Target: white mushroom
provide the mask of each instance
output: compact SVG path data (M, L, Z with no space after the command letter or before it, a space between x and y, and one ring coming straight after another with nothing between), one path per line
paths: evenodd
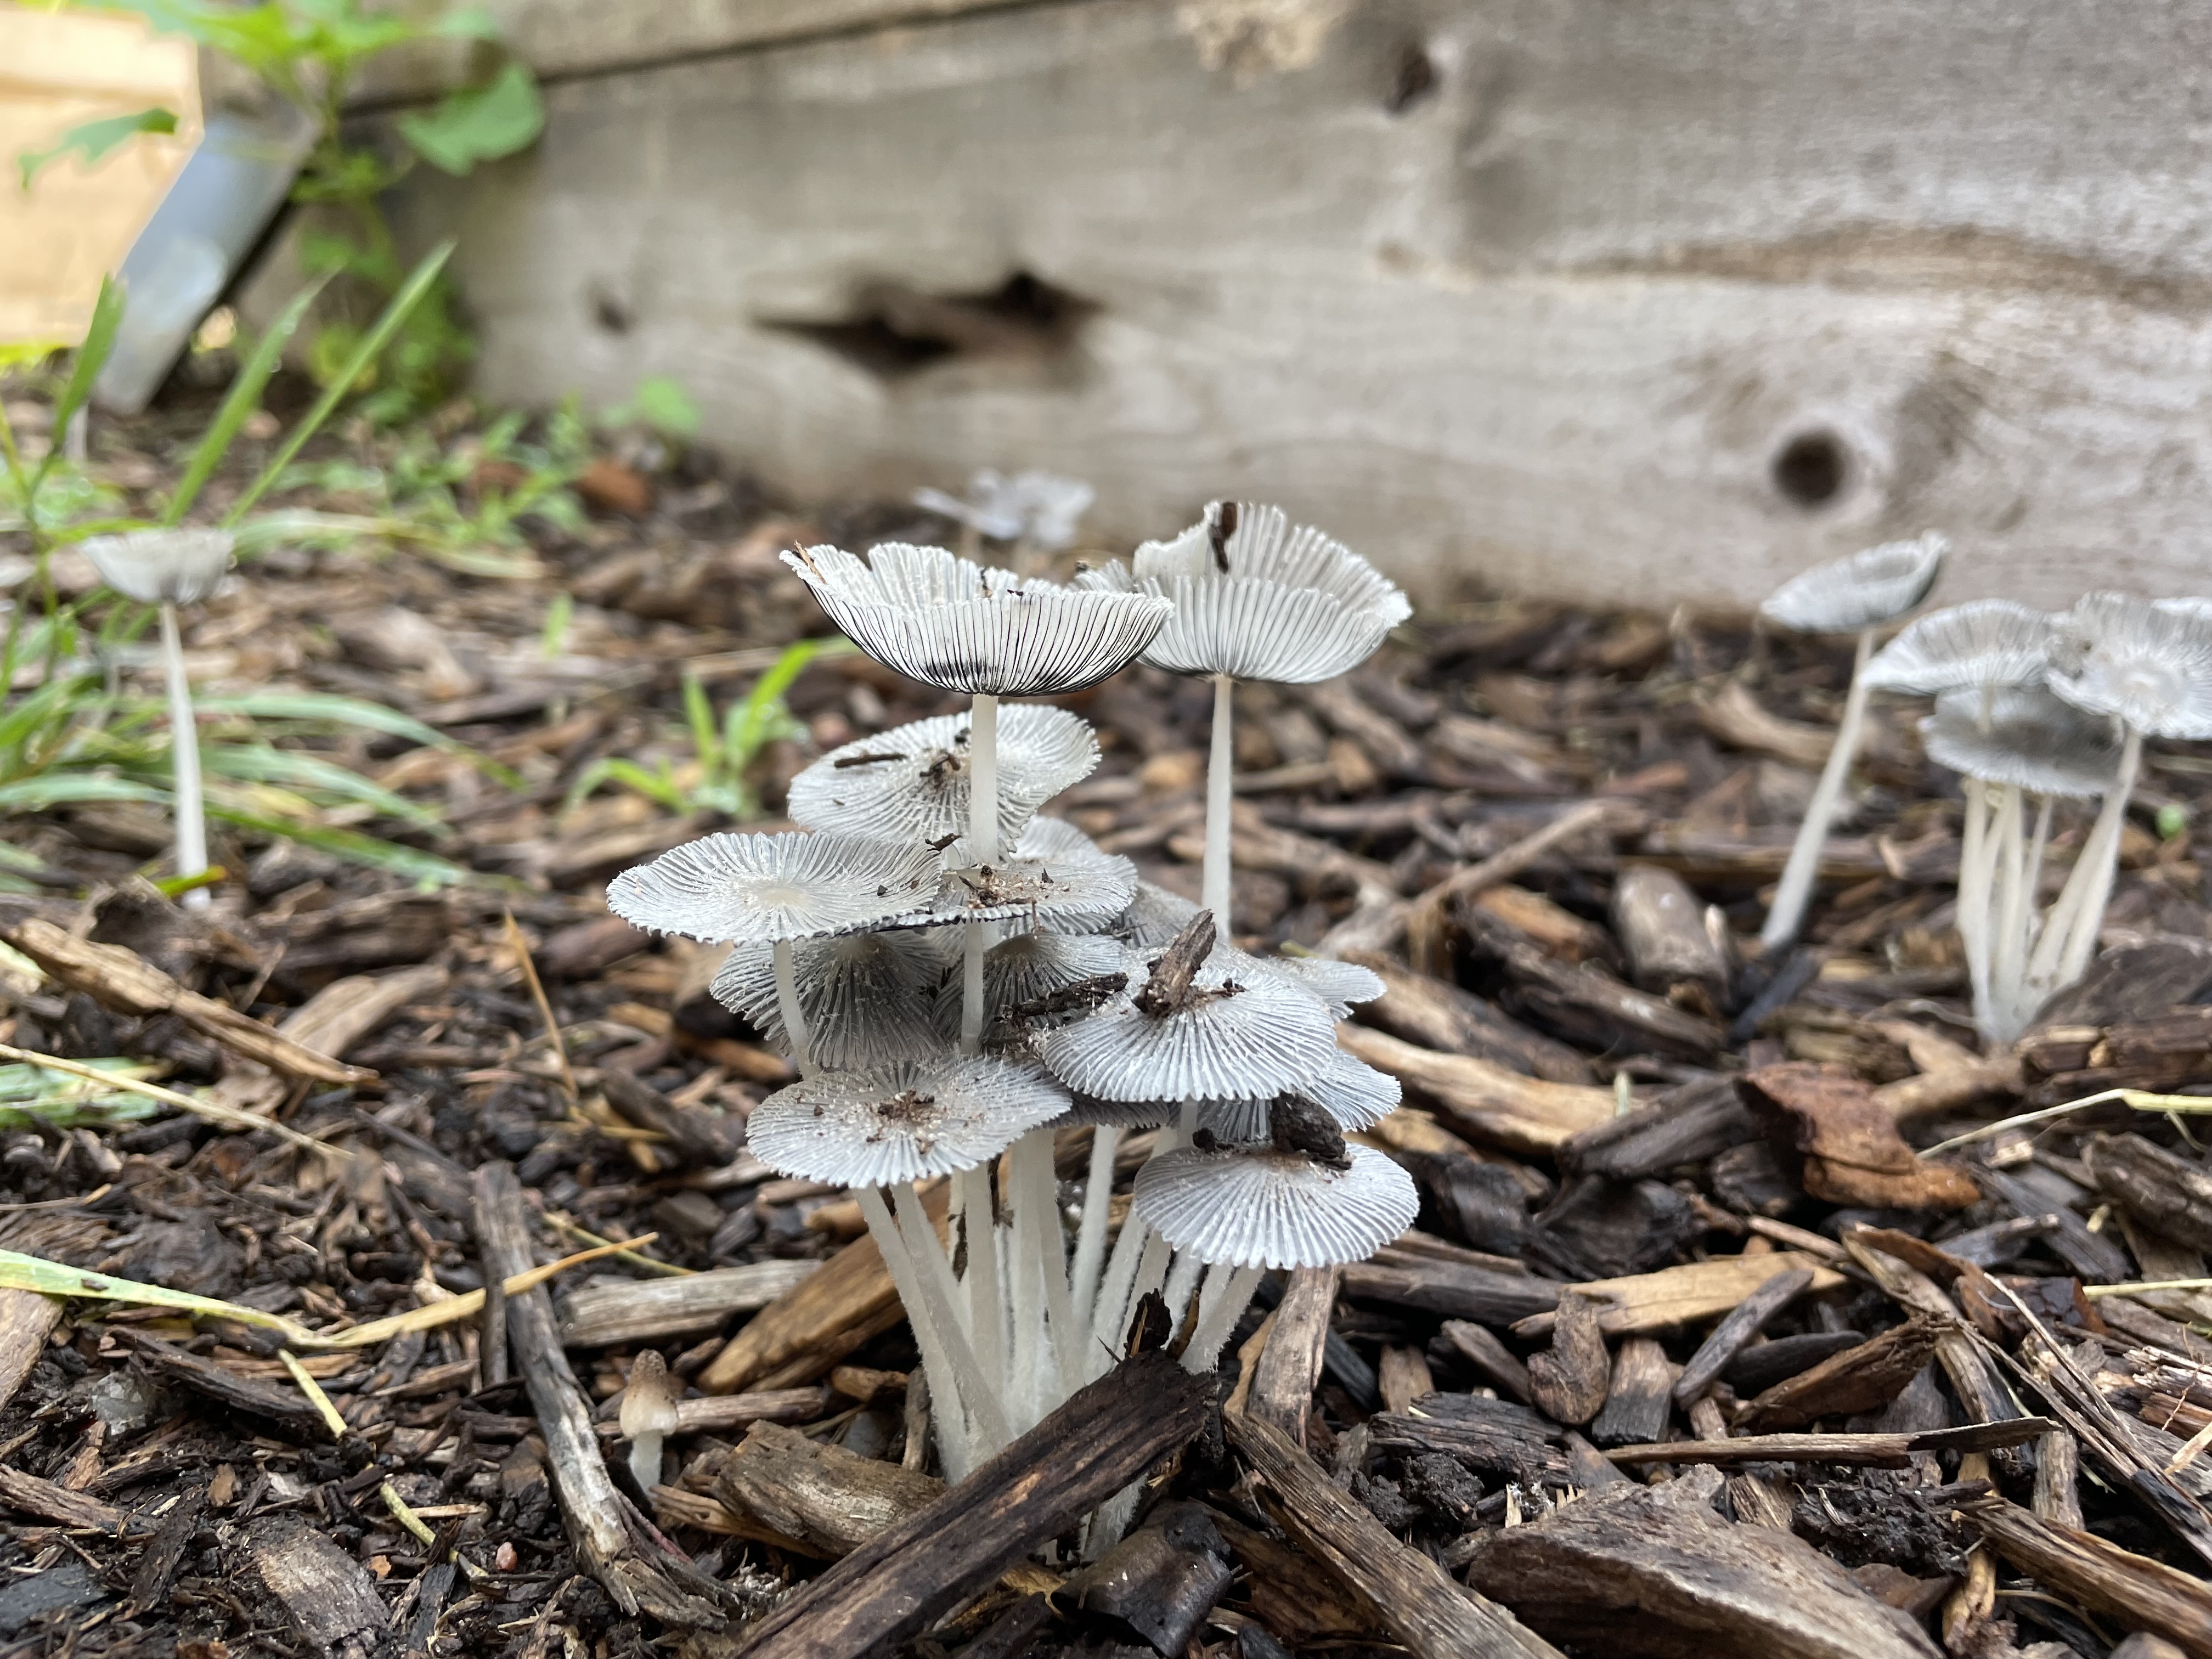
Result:
M851 934L791 945L794 984L809 1050L816 1066L835 1068L878 1064L929 1049L938 1038L933 1009L955 959L941 933L924 929ZM793 1048L782 1015L773 944L750 944L734 947L708 987L714 998L746 1019L770 1042Z
M648 1348L637 1355L632 1364L619 1408L618 1429L631 1442L629 1466L640 1491L648 1495L659 1482L665 1437L677 1428L676 1394L661 1353Z

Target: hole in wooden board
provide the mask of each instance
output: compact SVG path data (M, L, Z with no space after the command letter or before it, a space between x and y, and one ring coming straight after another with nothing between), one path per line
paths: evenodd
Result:
M634 319L629 307L618 297L605 289L594 286L588 294L588 305L593 322L602 331L617 335L626 334L631 328Z
M1770 468L1776 489L1790 501L1808 509L1824 506L1841 493L1850 471L1850 458L1844 446L1834 434L1821 429L1792 436L1776 454Z
M1419 41L1405 44L1394 67L1390 88L1384 100L1385 110L1395 116L1403 114L1433 94L1437 88L1441 75L1432 58Z
M765 325L813 340L871 373L887 379L902 376L955 356L1045 356L1066 350L1097 305L1026 271L1016 270L993 290L962 295L930 295L892 281L872 282L857 293L851 317L829 323L768 320Z

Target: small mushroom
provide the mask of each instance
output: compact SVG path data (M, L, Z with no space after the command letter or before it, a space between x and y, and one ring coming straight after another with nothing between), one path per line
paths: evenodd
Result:
M1097 499L1094 487L1084 480L1033 469L1006 477L991 469L980 469L972 475L965 499L928 487L915 489L912 498L916 505L958 522L971 538L987 537L1043 552L1058 552L1074 543L1081 518ZM972 550L963 542L963 552L972 555Z
M641 1492L647 1494L660 1482L664 1438L676 1430L678 1421L674 1387L661 1353L647 1348L633 1360L619 1409L618 1430L630 1443L629 1469Z
M1931 532L1914 540L1885 544L1810 569L1784 583L1759 607L1762 617L1782 627L1808 633L1854 633L1858 636L1854 672L1836 738L1790 853L1762 930L1761 939L1770 952L1792 943L1801 928L1817 873L1819 857L1860 740L1869 686L1866 675L1876 628L1918 605L1936 581L1948 544L1943 536Z
M931 1048L939 1038L933 1009L953 959L940 933L927 930L901 930L844 935L791 944L793 981L808 1048L816 1066L838 1068L878 1064ZM792 1049L792 1040L784 1021L772 943L734 946L709 985L712 996L750 1023L769 1042Z

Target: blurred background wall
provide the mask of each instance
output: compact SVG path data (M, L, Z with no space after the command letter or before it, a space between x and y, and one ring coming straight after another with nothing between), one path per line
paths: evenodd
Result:
M1946 596L1994 592L2062 605L2090 583L2204 592L2211 503L2212 10L2197 0L1066 0L996 4L857 0L506 0L507 40L548 81L549 125L537 149L458 182L419 170L399 210L414 238L463 231L459 274L482 333L481 387L502 400L618 399L647 372L678 376L704 411L705 435L797 495L957 483L975 465L1047 466L1098 485L1094 529L1120 538L1172 530L1214 494L1281 500L1432 593L1453 582L1645 604L1750 602L1812 559L1939 526L1960 544Z

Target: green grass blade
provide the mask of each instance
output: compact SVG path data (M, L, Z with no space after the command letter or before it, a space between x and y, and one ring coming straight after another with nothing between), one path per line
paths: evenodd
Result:
M234 526L269 488L272 482L325 421L409 315L429 291L454 249L455 242L448 238L422 260L386 307L337 374L223 519L224 526Z
M295 1345L327 1346L330 1340L288 1319L240 1304L115 1277L12 1251L0 1250L0 1288L33 1292L58 1297L103 1299L171 1310L274 1330Z
M112 278L104 276L87 334L76 354L70 375L51 412L51 447L32 477L33 495L63 451L69 426L88 398L94 380L112 350L125 307L125 289Z
M167 805L170 798L164 792L130 780L96 774L57 771L0 786L0 813L43 811L59 805L100 801L119 801L153 805Z
M401 820L443 839L453 834L434 811L341 766L309 753L279 749L266 744L203 744L204 764L212 775L243 781L272 784L338 800L369 805L380 814Z
M487 876L429 853L350 830L330 828L297 820L272 818L210 802L209 815L248 830L295 841L355 863L394 873L428 887L467 884L517 886L520 884Z
M438 730L400 712L368 701L327 693L276 690L246 693L227 697L195 698L195 708L204 715L234 715L257 720L283 720L354 726L429 746L449 750L462 747Z
M237 374L222 406L191 458L161 521L169 526L179 524L198 494L221 462L242 426L258 407L263 391L282 358L283 349L309 308L330 279L327 275L297 294L257 345L252 356Z

